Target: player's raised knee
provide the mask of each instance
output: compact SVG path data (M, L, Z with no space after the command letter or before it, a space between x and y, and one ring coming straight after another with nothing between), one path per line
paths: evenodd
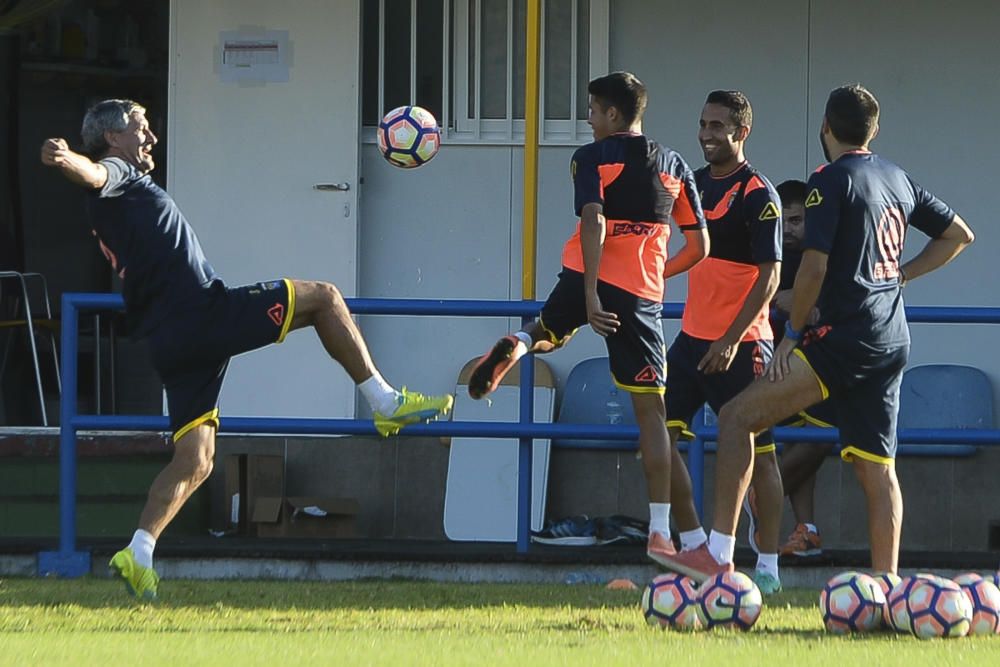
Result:
M306 314L342 306L345 302L339 289L332 283L320 281L298 281L294 281L296 293L296 310L301 313Z
M720 428L726 427L736 429L740 431L756 432L770 425L767 424L757 424L758 416L754 414L744 406L737 395L737 397L725 404L719 412L718 419Z

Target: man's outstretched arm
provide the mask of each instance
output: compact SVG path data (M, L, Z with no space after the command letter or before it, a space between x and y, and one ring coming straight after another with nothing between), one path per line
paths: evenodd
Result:
M68 180L79 185L93 189L101 189L106 184L108 177L107 169L99 163L94 162L85 156L71 151L63 138L49 138L44 141L41 148L41 164L59 169Z

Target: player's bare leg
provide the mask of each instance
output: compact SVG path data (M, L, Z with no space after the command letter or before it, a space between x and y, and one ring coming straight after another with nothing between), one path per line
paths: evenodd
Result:
M757 535L755 539L760 554L777 554L780 538L780 527L784 496L782 482L775 452L757 455L753 467L751 484L754 491L757 510Z
M453 400L450 395L428 396L406 390L398 391L384 380L373 362L366 343L351 314L339 290L331 283L311 281L292 280L295 291L295 306L290 331L312 325L328 354L342 366L355 383L373 410L376 429L383 437L397 433L401 428L409 424L428 421L450 410Z
M817 474L826 457L834 448L833 443L790 443L785 445L780 461L782 481L797 525L780 550L780 555L790 557L806 558L820 555L822 551L819 530L815 522L815 493Z
M772 381L766 377L759 378L722 408L719 415L719 435L715 489L715 501L713 531L728 535L735 535L741 501L749 485L754 461L754 443L753 434L771 426L785 418L819 402L823 397L819 382L810 367L797 356L792 355L789 360L790 371L781 380Z
M810 482L815 485L815 475L827 456L833 448L833 443L786 443L779 464L782 481L786 492L790 499L795 495L801 486ZM809 509L809 522L813 519ZM795 504L793 500L793 510Z
M788 493L789 500L796 523L809 524L815 524L815 499L816 473L801 481L796 488Z
M655 393L645 393L629 392L639 432L639 446L650 506L650 521L647 555L656 562L676 554L670 535L669 521L670 517L672 456L669 437L665 423L665 406L662 395Z
M213 468L216 428L211 424L203 424L190 430L174 443L174 453L172 459L154 480L149 492L147 502L140 516L139 527L158 539L166 527L194 492L211 474Z
M672 515L679 531L684 532L696 529L702 526L694 503L692 482L684 459L681 455L677 446L682 431L677 428L669 428L668 433L670 438L671 460L671 474L670 497Z
M630 393L634 412L639 431L639 446L650 502L659 503L671 503L671 453L665 421L665 410L662 395L650 393Z
M751 524L750 542L758 557L752 578L764 595L772 595L782 590L778 565L779 533L784 497L779 469L775 451L756 454L753 467L751 485L746 498L746 506L750 510Z
M377 371L362 335L355 322L339 289L331 283L311 281L292 280L295 291L295 306L290 331L309 326L314 327L324 347L330 356L342 366L355 383L359 384L371 377Z
M139 527L129 545L115 554L108 565L114 574L123 580L129 593L141 599L151 600L157 597L159 578L153 567L152 559L156 541L187 500L208 477L212 471L215 448L215 424L207 423L194 427L174 443L174 454L172 460L157 476L151 486L146 503L140 517Z
M868 461L855 457L853 466L866 496L873 572L897 573L903 511L902 495L894 465Z
M754 434L809 406L819 402L823 397L818 380L806 363L794 355L789 361L790 369L783 379L773 382L766 377L759 378L722 408L719 415L719 447L716 461L715 500L715 518L708 546L656 560L667 568L691 577L700 582L719 572L731 571L736 529L741 502L749 486L754 459Z

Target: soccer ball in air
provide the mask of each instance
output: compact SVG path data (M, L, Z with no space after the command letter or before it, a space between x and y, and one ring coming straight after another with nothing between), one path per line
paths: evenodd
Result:
M888 602L889 595L892 589L903 580L896 574L888 573L872 574L872 577L879 585L887 602L883 605L882 616L882 623L885 628L890 629L894 628L891 618L890 609Z
M969 631L973 615L972 604L969 597L961 587L952 581L939 578L918 581L910 591L907 604L910 618L910 629L918 638L948 638L965 636Z
M820 607L825 627L832 633L843 634L850 632L868 632L877 628L883 623L883 611L886 601L882 588L878 582L867 574L850 571L839 574L828 581L820 595Z
M645 588L642 599L642 610L648 624L655 626L680 630L698 630L701 626L697 611L697 593L694 581L687 577L676 573L667 573L655 577Z
M969 631L969 635L987 635L1000 634L1000 590L990 581L981 577L977 580L968 575L962 575L955 579L969 598L972 608L972 618Z
M723 572L703 582L699 588L698 613L703 626L708 629L719 628L735 628L748 631L758 619L762 608L762 596L760 590L748 576L740 572Z
M402 106L394 109L386 114L380 122L377 132L377 141L379 149L385 159L392 165L406 169L418 167L431 160L437 153L440 146L440 131L433 115L424 108L416 106Z

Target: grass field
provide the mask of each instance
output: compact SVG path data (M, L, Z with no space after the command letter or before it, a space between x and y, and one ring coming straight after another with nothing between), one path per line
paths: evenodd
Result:
M161 586L162 601L147 606L131 601L116 582L89 578L81 580L0 579L0 665L107 665L111 667L218 664L237 665L533 665L784 665L898 665L938 667L949 665L1000 665L1000 637L926 641L888 633L842 638L823 632L814 591L792 591L770 599L757 625L750 633L718 632L685 635L648 628L638 609L639 593L607 591L600 586L449 584L402 581L367 581L346 583L165 581Z

